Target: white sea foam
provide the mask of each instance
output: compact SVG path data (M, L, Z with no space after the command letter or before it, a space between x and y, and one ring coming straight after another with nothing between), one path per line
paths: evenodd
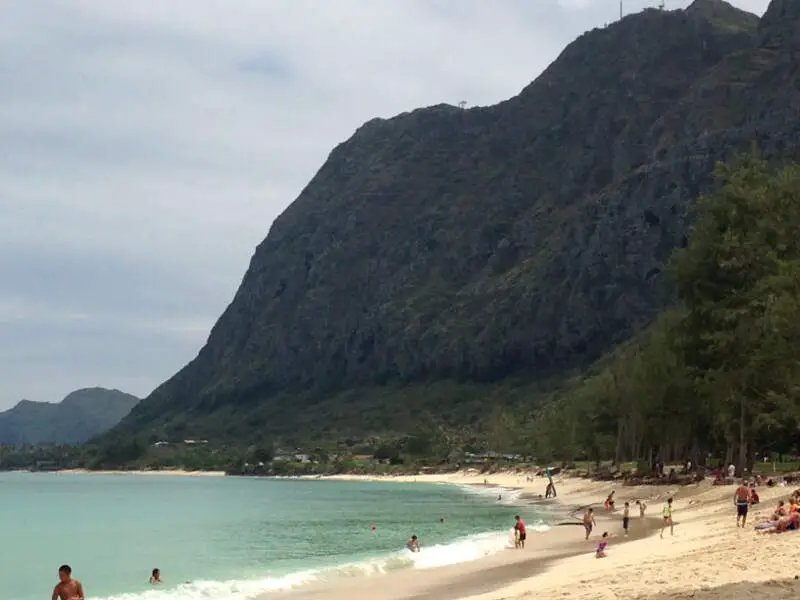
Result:
M375 576L402 569L429 569L477 560L507 549L514 547L514 530L510 528L505 531L474 535L458 539L448 543L423 547L420 553L413 553L405 549L389 555L337 566L243 580L213 581L200 580L185 583L175 587L154 588L143 592L110 595L103 600L253 600L265 594L293 589L305 585L333 581L344 578ZM508 505L520 504L521 490L500 487L460 486L465 493L494 500L499 504ZM544 532L551 529L543 520L527 523L528 532Z
M507 505L514 505L519 503L522 491L518 489L501 487L492 487L477 485L462 485L458 487L468 495L478 496L489 499L493 497L498 504Z
M104 600L252 600L266 593L289 590L303 585L353 577L378 575L401 569L428 569L477 560L513 546L513 530L509 531L481 534L459 539L446 544L426 546L418 553L412 553L407 550L362 562L315 570L306 570L285 575L245 580L217 581L194 581L171 588L157 588L143 592L109 596Z

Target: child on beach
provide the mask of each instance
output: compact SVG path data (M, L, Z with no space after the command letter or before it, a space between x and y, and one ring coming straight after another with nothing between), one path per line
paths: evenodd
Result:
M584 514L583 521L585 529L586 534L585 538L588 542L588 540L593 528L596 524L594 517L593 508L588 508Z
M667 502L662 511L663 519L661 531L659 536L663 539L664 528L665 529L667 525L670 527L670 536L674 535L674 527L672 513L672 504L673 500L670 496L667 501Z
M639 507L640 518L643 518L645 515L645 513L647 506L645 502L637 500L636 503Z
M606 550L608 546L608 541L612 535L607 532L604 532L601 537L601 541L600 541L596 550L596 558L603 558L607 557Z
M624 504L623 521L623 525L624 535L628 537L628 532L630 516L630 509L629 502L625 502Z

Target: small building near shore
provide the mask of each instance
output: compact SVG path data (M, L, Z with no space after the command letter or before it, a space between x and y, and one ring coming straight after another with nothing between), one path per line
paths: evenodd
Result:
M31 470L38 471L58 471L60 467L58 463L54 461L37 461L34 465Z

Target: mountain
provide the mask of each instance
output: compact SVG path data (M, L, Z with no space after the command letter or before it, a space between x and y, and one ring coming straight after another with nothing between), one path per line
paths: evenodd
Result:
M11 409L0 412L0 443L13 445L47 443L81 443L111 428L127 415L139 399L134 396L115 390L100 388L88 388L75 391L68 395L58 404L23 400Z
M762 20L718 0L698 0L684 11L648 10L579 37L521 94L494 106L464 110L445 104L368 122L334 150L297 199L274 222L265 240L257 248L239 289L195 359L132 410L115 434L252 436L256 433L317 437L407 429L428 416L455 424L480 423L502 402L530 402L538 390L594 360L647 323L673 296L662 266L673 249L685 245L693 200L710 186L715 164L757 144L767 157L794 155L800 145L799 0L775 0Z

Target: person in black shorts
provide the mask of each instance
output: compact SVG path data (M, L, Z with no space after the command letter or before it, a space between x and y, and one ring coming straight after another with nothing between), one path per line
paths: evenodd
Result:
M624 505L623 519L623 523L624 535L627 536L629 527L630 515L630 509L629 502L625 502Z
M748 511L750 499L750 490L743 480L735 492L734 500L737 510L737 527L745 527Z

